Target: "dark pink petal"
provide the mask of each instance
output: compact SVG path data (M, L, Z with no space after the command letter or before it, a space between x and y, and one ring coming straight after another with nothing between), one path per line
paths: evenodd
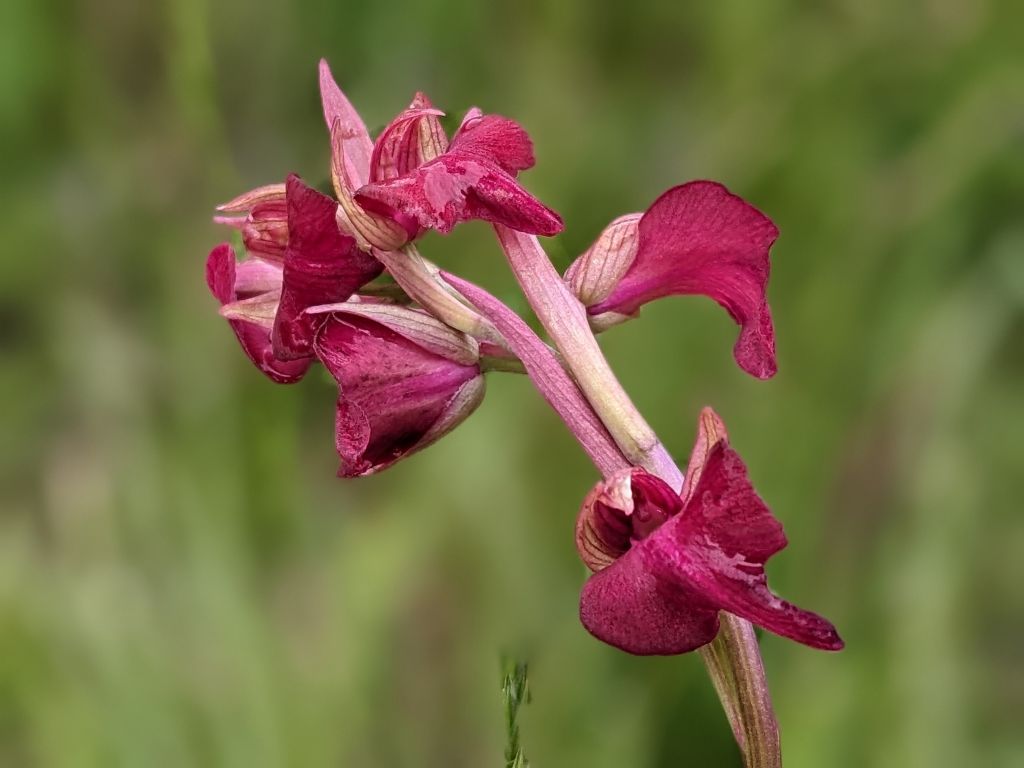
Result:
M770 269L769 250L779 231L765 215L721 185L711 181L696 181L670 189L653 204L639 221L639 242L635 260L612 293L588 310L593 315L610 312L626 315L634 314L642 304L663 296L681 294L707 295L723 306L742 328L733 355L744 370L760 378L770 378L776 371L774 333L766 292Z
M273 331L274 351L281 359L293 359L311 356L314 328L322 319L303 314L311 306L344 301L353 295L360 287L380 274L383 266L370 255L359 250L354 239L340 231L336 220L337 202L305 185L296 175L290 175L287 182L287 197L289 241L285 256L281 300Z
M653 536L634 546L611 565L590 577L584 586L580 604L580 618L586 629L599 639L624 651L638 655L673 655L691 651L710 642L718 632L718 610L698 593L688 588L685 583L666 582L662 573L662 555Z
M479 160L473 155L450 152L424 165L410 174L390 181L363 186L356 194L356 201L369 211L398 220L401 215L425 229L435 229L443 233L449 233L457 223L472 219L481 219L533 234L550 236L559 233L563 227L561 218L522 188L514 178L495 163Z
M433 442L466 418L479 403L483 393L483 380L477 364L465 365L427 351L404 336L365 317L345 314L334 314L329 317L316 336L315 348L318 356L339 383L336 426L336 446L341 460L340 475L350 477L374 473Z
M453 138L450 150L453 154L473 155L485 161L494 162L507 172L513 175L519 171L533 167L535 160L532 142L527 133L518 123L498 115L483 115L477 110L467 116Z
M269 327L256 323L233 319L229 322L247 356L269 378L278 383L294 383L303 377L312 362L310 358L284 362L276 359L273 354ZM236 268L235 255L230 245L226 243L216 247L210 252L206 266L206 278L209 289L222 306L236 301L239 297L237 289L239 273L246 274L250 289L255 285L266 286L269 278L272 282L272 276L267 270L273 266L251 260L244 262Z
M737 454L723 442L718 442L711 450L693 495L681 514L651 538L661 537L671 560L665 561L668 570L684 572L689 583L695 586L713 603L768 630L813 647L828 650L839 650L843 644L832 624L818 615L801 609L777 597L767 587L764 565L768 558L786 546L786 540L781 526L750 484L745 465Z
M429 99L423 93L417 93L410 106L395 118L378 137L374 145L370 166L370 182L384 181L405 175L424 163L434 159L444 153L449 144L439 119L445 113L433 107Z

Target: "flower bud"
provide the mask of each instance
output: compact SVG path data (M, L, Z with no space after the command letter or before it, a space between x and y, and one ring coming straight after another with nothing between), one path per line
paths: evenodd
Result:
M417 93L408 108L398 115L384 130L375 142L370 167L370 182L385 181L402 176L443 154L448 149L448 140L439 119L445 113L435 108L424 93Z
M637 224L642 214L635 213L622 216L612 221L589 248L566 270L565 279L572 291L585 306L589 307L602 301L610 295L635 259L638 241Z
M274 184L256 188L216 208L219 212L230 215L219 215L214 218L214 222L232 227L240 231L247 251L251 254L279 261L283 259L288 240L287 210L284 184Z

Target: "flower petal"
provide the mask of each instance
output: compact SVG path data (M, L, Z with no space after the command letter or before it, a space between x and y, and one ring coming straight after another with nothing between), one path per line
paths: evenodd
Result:
M337 205L335 201L307 186L296 175L290 175L287 182L289 242L285 257L281 300L273 332L274 351L281 359L293 359L312 356L313 333L320 319L303 313L309 306L345 301L362 286L380 274L383 266L371 256L357 249L355 240L340 231L336 218Z
M341 90L334 79L326 60L321 59L319 66L320 89L324 116L328 130L333 132L336 122L346 141L336 146L344 150L347 160L357 177L356 187L369 179L370 158L373 150L373 144L364 122L359 114Z
M744 370L760 378L770 378L776 371L774 332L765 292L770 270L769 249L779 234L777 228L765 215L721 185L711 181L696 181L673 188L662 195L641 218L638 225L639 243L634 261L614 290L603 300L588 309L593 316L606 312L629 315L635 313L644 303L663 296L681 294L700 294L708 296L725 308L742 329L734 350L735 359Z
M269 328L264 324L231 318L229 322L247 356L267 377L278 383L293 383L303 378L311 363L311 359L285 361L277 360L273 354ZM222 306L231 304L237 300L236 283L237 272L245 270L249 261L243 262L236 272L236 262L233 248L225 242L210 251L206 266L206 279L211 292Z
M479 360L479 345L475 339L451 328L425 311L404 306L378 303L351 303L335 304L312 307L306 311L311 314L334 313L340 315L349 315L367 318L397 333L427 352L463 365L475 365Z
M448 141L439 119L445 113L435 108L423 93L417 93L410 106L395 118L378 137L374 145L370 167L370 182L384 181L401 176L444 153L448 147Z
M778 634L819 649L840 650L843 644L832 624L816 614L801 609L779 598L768 589L764 569L765 561L787 545L782 527L751 486L743 461L723 440L712 447L689 502L682 512L649 538L658 539L663 553L663 576L667 583L685 581L687 590L697 589L709 602Z
M482 378L478 366L461 364L425 350L404 336L368 318L352 314L334 314L328 318L316 336L315 348L318 356L339 384L336 429L336 445L341 461L340 475L348 477L369 474L382 470L401 458L425 447L465 419L480 402Z
M713 640L718 630L718 611L697 593L687 589L685 584L672 583L666 590L659 554L650 537L632 548L612 564L589 578L582 591L580 606L580 618L586 629L597 638L626 652L638 655L672 655L691 651Z
M495 163L478 160L472 154L456 154L451 151L407 175L393 180L364 186L356 194L356 201L368 211L393 218L408 217L420 227L448 233L460 222L472 219L481 219L529 233L550 236L562 231L563 223L559 215L524 190L514 178Z
M525 129L513 120L497 115L484 115L477 109L468 113L453 138L450 149L453 154L468 154L496 164L510 174L533 167L535 160L533 145Z

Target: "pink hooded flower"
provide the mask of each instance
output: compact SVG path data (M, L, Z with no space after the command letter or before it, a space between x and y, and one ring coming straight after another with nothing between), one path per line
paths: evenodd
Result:
M631 214L612 221L591 248L575 261L566 273L566 280L587 308L595 327L606 327L635 314L644 303L669 295L694 294L707 295L725 308L742 329L733 351L737 362L747 372L759 378L769 378L777 372L773 324L766 296L770 267L769 251L779 232L768 217L717 182L695 181L670 189L658 198L644 214Z
M279 383L294 383L303 377L312 362L310 358L285 361L277 359L273 354L271 334L280 297L283 269L279 265L254 256L238 263L230 243L216 246L210 253L206 265L206 278L209 289L222 306L222 312L227 318L247 356L270 379Z
M341 460L339 476L352 477L375 473L442 438L472 413L483 399L484 385L476 342L449 328L423 311L398 306L374 304L343 304L314 308L309 312L327 318L315 337L316 354L338 382L339 392L336 410L336 447Z
M458 222L475 219L503 224L519 231L542 235L555 235L563 229L563 223L559 215L529 194L516 180L516 173L534 166L533 145L523 128L509 119L495 115L484 115L474 108L467 115L446 150L429 159L415 158L404 164L404 171L398 175L380 174L367 185L355 191L355 200L365 211L401 223L411 240L427 228L448 234ZM392 124L378 140L378 147L394 128Z
M718 611L727 611L780 635L819 649L838 650L844 646L834 627L823 618L780 599L768 589L763 565L787 544L781 526L751 486L743 461L728 445L724 424L711 409L704 410L683 493L678 496L664 481L636 467L599 484L587 497L577 523L577 546L582 559L594 572L583 588L580 607L581 622L596 637L627 652L641 655L686 653L712 641L718 632Z

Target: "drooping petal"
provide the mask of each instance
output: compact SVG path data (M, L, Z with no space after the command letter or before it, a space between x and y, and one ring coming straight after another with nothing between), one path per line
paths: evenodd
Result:
M457 223L473 219L481 219L532 234L550 236L562 231L563 224L559 215L531 195L507 172L495 162L485 161L470 153L450 151L404 176L388 181L365 186L356 192L355 201L368 211L397 220L402 216L424 229L435 229L442 233L449 233Z
M336 127L345 140L337 145L337 149L343 150L356 178L355 188L366 182L369 178L370 161L373 149L373 143L362 118L341 90L334 79L326 60L321 59L319 66L319 80L324 117L328 130L333 132Z
M670 189L651 206L638 222L638 244L635 258L613 292L587 310L595 317L608 312L624 315L634 314L642 304L666 295L697 294L709 296L725 308L742 329L733 351L736 360L744 370L760 378L770 378L776 371L774 333L766 292L770 269L769 250L778 235L778 229L765 215L721 185L711 181L695 181Z
M362 315L341 312L330 315L317 334L315 345L317 355L339 383L336 426L336 446L341 460L340 475L348 477L371 474L428 445L452 429L474 410L483 397L483 378L476 364L467 365L430 352L399 333Z
M456 154L473 155L485 161L493 162L510 174L514 175L518 172L533 167L535 159L532 141L524 128L513 120L497 115L483 115L479 110L474 108L466 116L452 140L451 151Z
M682 512L651 537L658 537L665 550L665 572L682 574L691 588L696 587L712 603L775 633L816 648L838 651L844 645L831 623L816 614L801 609L779 598L768 589L764 563L787 544L782 527L751 486L743 460L722 440L712 447L692 496Z
M370 182L384 181L398 177L410 172L424 163L434 159L444 153L448 147L448 141L439 119L445 113L433 107L429 99L423 93L417 93L409 107L395 118L378 137L374 145L370 169Z
M247 357L269 378L278 383L294 383L303 377L311 363L311 358L288 361L278 360L273 353L270 335L270 323L266 321L267 311L263 311L262 320L254 314L252 320L228 319ZM229 306L238 300L239 273L248 273L250 289L257 284L272 287L272 270L276 270L278 275L277 291L280 289L280 268L264 262L248 266L257 259L246 260L236 268L235 254L230 244L225 243L216 247L210 252L206 265L206 278L209 289L222 306ZM272 290L264 294L249 297L273 302L276 292ZM254 280L257 273L261 276L258 282Z
M586 629L599 639L624 651L637 655L673 655L691 651L713 640L718 631L718 610L685 584L672 582L667 589L661 570L661 555L650 537L636 545L612 564L591 576L583 587L580 604L580 618Z
M305 185L296 175L290 175L287 182L289 242L285 257L281 301L273 331L274 351L281 359L293 359L311 356L313 335L320 319L303 313L309 306L345 301L362 286L380 274L383 266L370 255L359 250L353 238L340 232L336 218L337 205L334 200Z

